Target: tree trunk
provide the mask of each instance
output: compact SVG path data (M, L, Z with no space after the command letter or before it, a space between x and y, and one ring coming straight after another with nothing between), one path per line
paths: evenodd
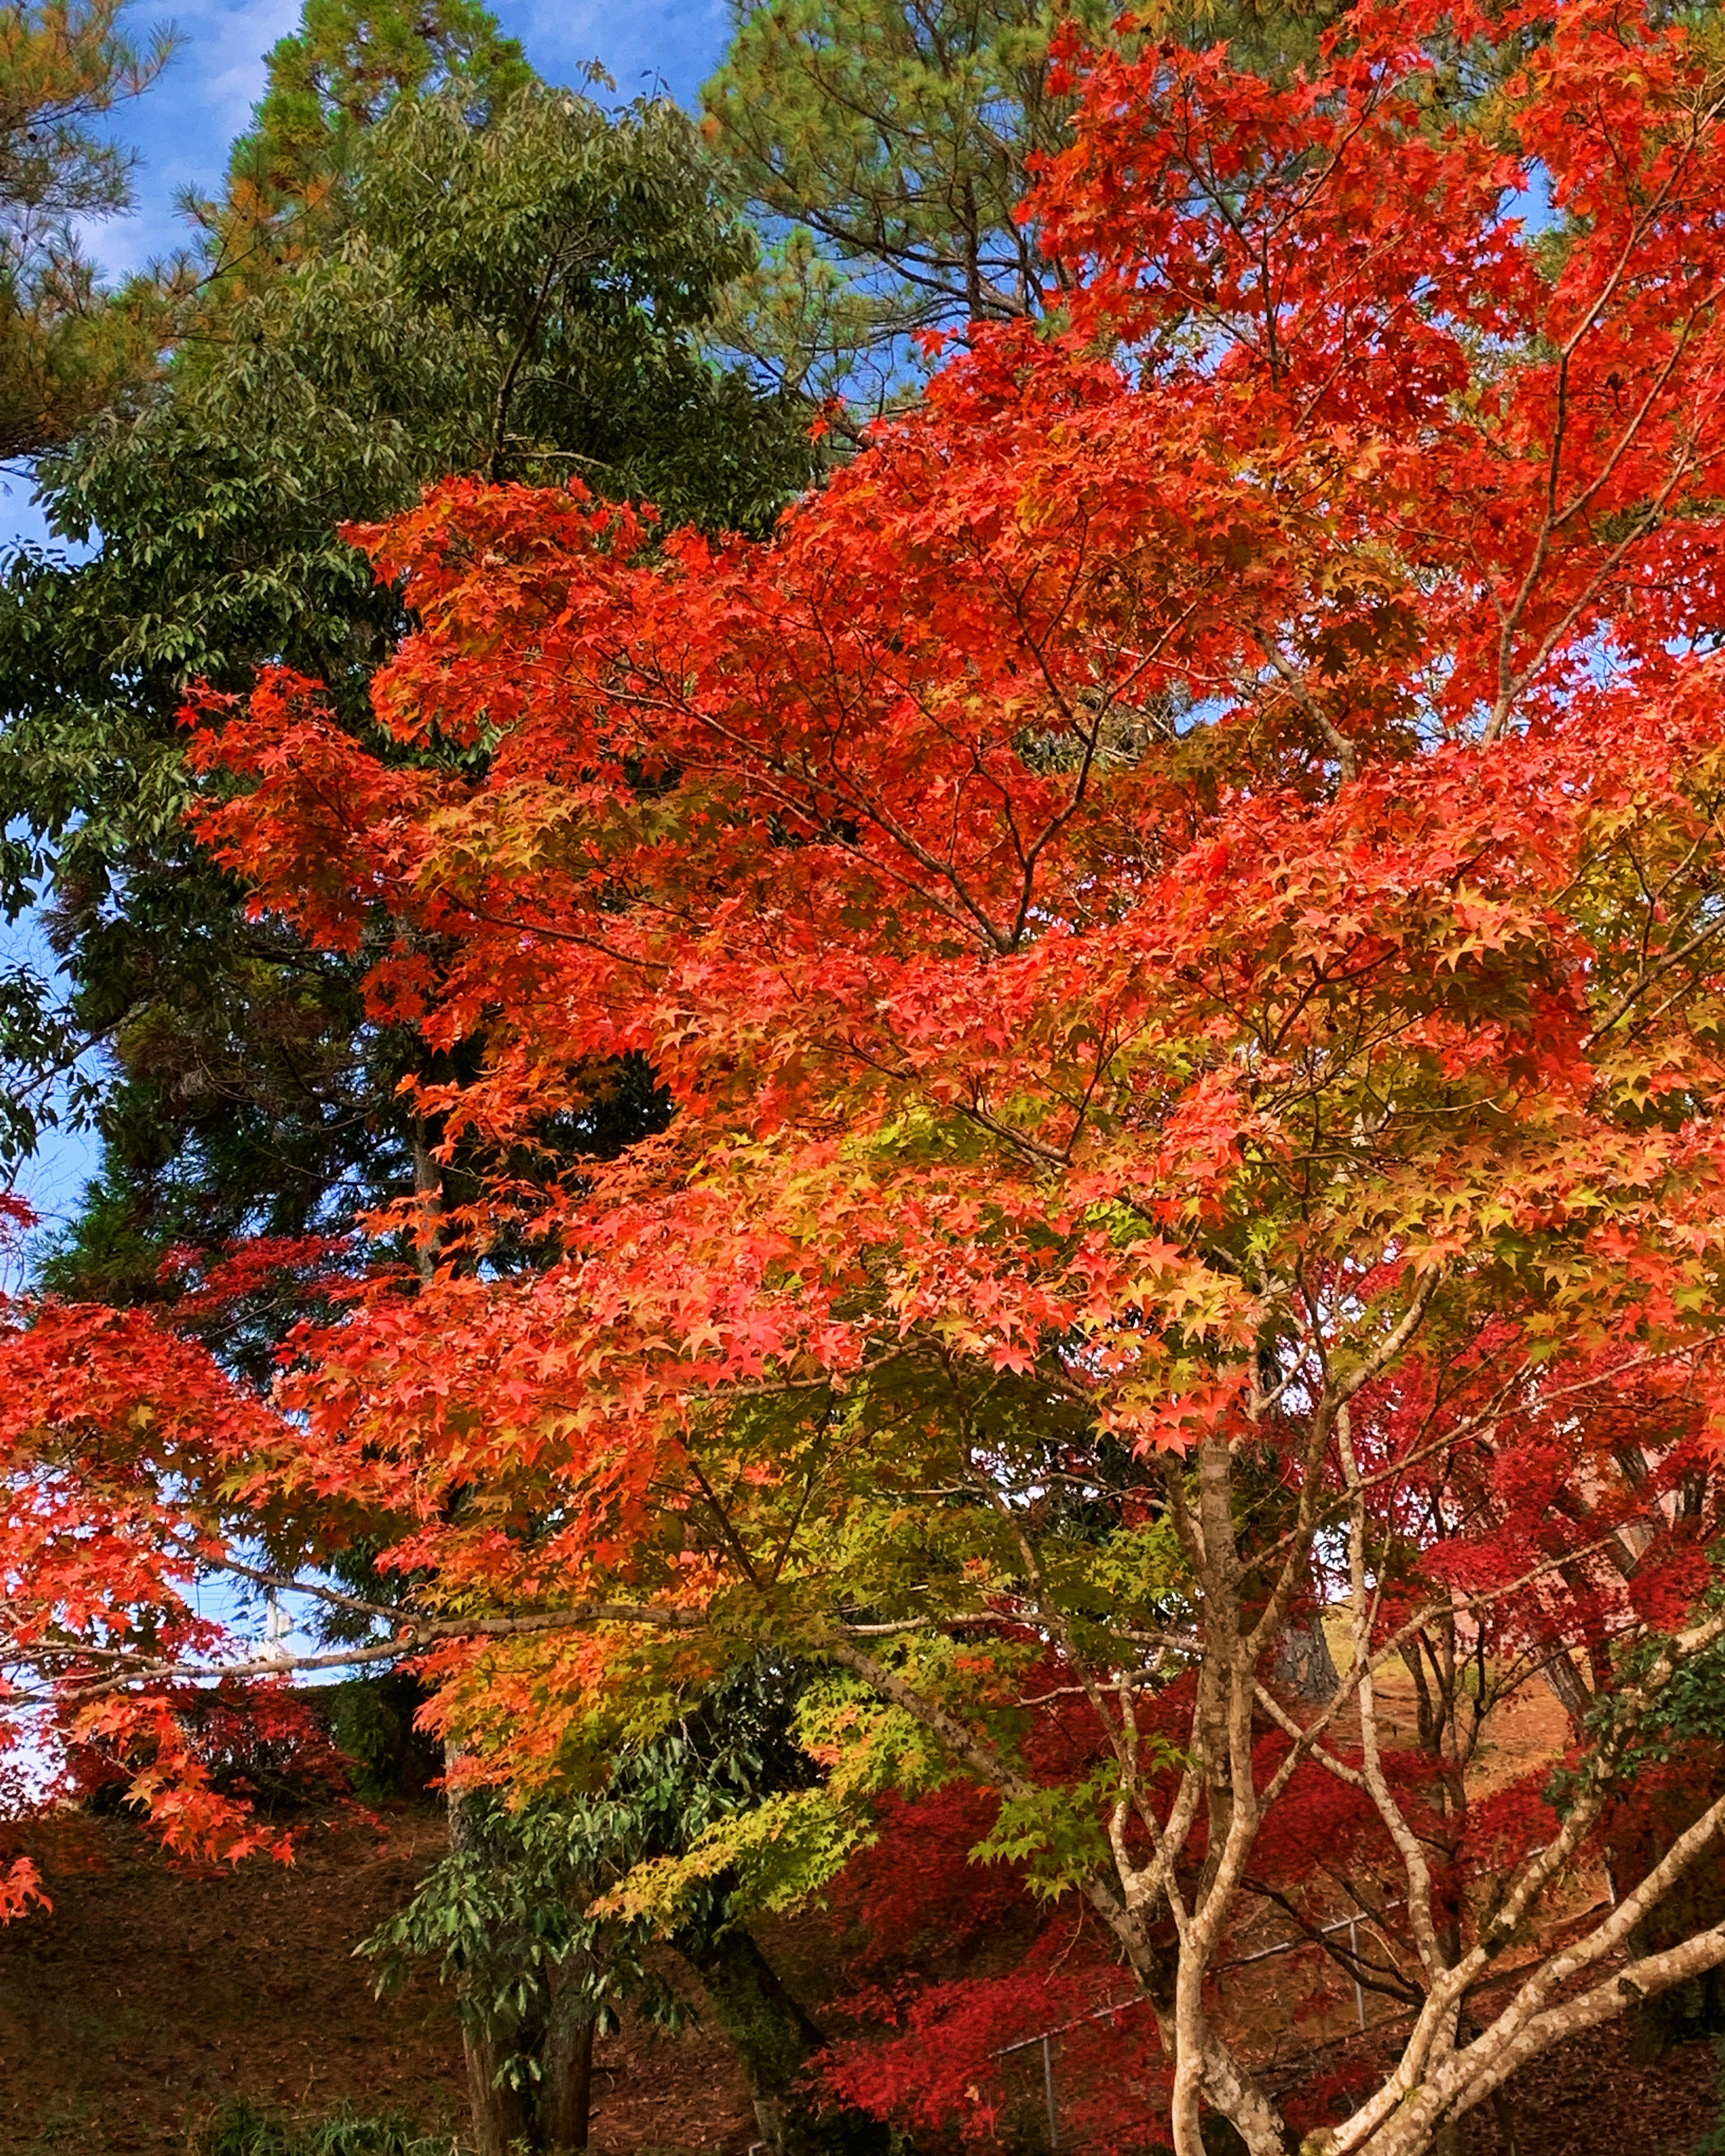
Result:
M596 2022L555 2011L551 2023L518 2027L502 2036L482 2036L463 2025L476 2156L575 2156L587 2147L590 2131L593 2061ZM530 2057L540 2068L538 2079L524 2079L519 2088L497 2082L503 2061L516 2054Z
M529 2145L563 2156L587 2148L590 2130L595 2021L592 2017L579 2019L566 2012L561 2015L544 2047L538 2107L542 2140Z
M1578 1738L1582 1734L1588 1716L1595 1702L1566 1652L1558 1652L1547 1663L1542 1673L1548 1686L1561 1703Z
M735 2046L748 2081L762 2138L773 2156L885 2156L891 2138L884 2123L849 2109L819 2107L803 2085L805 2070L824 2041L821 2031L781 1982L748 1931L727 1930L712 1940L677 1942L705 1984L716 2015Z
M516 2046L503 2045L495 2035L479 2033L463 2013L462 2025L475 2156L511 2156L511 2143L524 2138L529 2128L522 2092L498 2084L497 2076L502 2061ZM459 1759L457 1748L447 1745L444 1754L446 1807L450 1850L461 1850L470 1840L464 1804L452 1785Z
M1320 1610L1313 1609L1301 1615L1291 1617L1280 1632L1270 1673L1271 1681L1308 1702L1327 1705L1335 1696L1341 1681L1331 1653Z
M541 2145L533 2139L533 2123L525 2091L498 2084L497 2076L502 2061L518 2047L515 2042L478 2035L464 2023L464 2046L467 2068L475 2156L516 2156L519 2145L524 2143L536 2153Z

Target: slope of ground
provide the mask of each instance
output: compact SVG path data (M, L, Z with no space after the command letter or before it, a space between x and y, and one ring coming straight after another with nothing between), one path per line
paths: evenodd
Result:
M180 2156L193 2128L237 2095L309 2118L336 2112L403 2112L428 2128L459 2133L464 2104L459 2038L449 1998L428 1980L379 2002L352 1945L401 1902L443 1845L435 1816L405 1812L381 1829L313 1830L291 1870L257 1862L234 1872L175 1866L121 1821L71 1821L49 1881L55 1911L0 1931L0 2156ZM1685 2046L1645 2067L1632 2061L1627 2030L1609 2027L1537 2064L1517 2080L1520 2156L1688 2156L1719 2113L1717 2064L1707 2045ZM601 2046L594 2156L742 2156L757 2133L734 2057L710 2022L673 2039L633 2029ZM783 1966L820 1962L819 1943L791 1931L772 1943ZM1495 2126L1485 2114L1470 2122L1469 2156L1502 2156ZM1322 2061L1287 2056L1271 2079L1281 2088Z
M465 2112L460 2037L449 1997L428 1980L379 2002L353 1945L402 1902L443 1844L435 1818L411 1812L390 1818L381 1832L355 1825L310 1831L291 1869L256 1861L236 1871L173 1865L121 1821L70 1821L47 1881L55 1907L0 1932L0 2156L100 2156L183 2150L192 2127L238 2095L298 2114L402 2112L427 2128L455 2129ZM744 2084L722 2037L706 2026L672 2040L635 2030L600 2046L596 2145L619 2156L648 2148L742 2152L755 2134Z

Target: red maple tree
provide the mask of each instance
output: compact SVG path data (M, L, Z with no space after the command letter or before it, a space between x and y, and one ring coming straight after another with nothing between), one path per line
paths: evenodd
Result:
M1725 1800L1702 1774L1669 1849L1587 1909L1615 1807L1643 1771L1711 1730L1725 1630L1716 1564L1725 1188L1721 517L1725 490L1725 150L1719 79L1683 28L1598 0L1500 17L1416 3L1355 10L1311 73L1270 80L1229 56L1139 39L1088 61L1074 145L1040 182L1059 306L1048 325L978 329L902 418L765 542L716 544L568 492L455 484L363 542L421 623L377 689L392 754L345 734L307 681L277 675L242 710L203 700L196 754L245 783L203 829L266 906L331 947L376 951L371 1006L480 1072L418 1094L429 1131L496 1161L483 1204L445 1204L432 1164L401 1211L421 1264L376 1273L336 1323L307 1324L269 1404L178 1342L72 1310L30 1312L0 1359L13 1489L6 1529L17 1668L52 1661L85 1713L133 1714L196 1659L182 1582L228 1551L237 1499L328 1538L343 1516L392 1522L392 1561L421 1583L370 1655L418 1651L477 1770L529 1781L742 1656L792 1651L824 1671L804 1710L826 1784L775 1800L697 1856L781 1902L819 1887L875 1830L879 1803L957 1781L987 1794L978 1851L1086 1906L1147 2001L1178 2156L1198 2156L1206 2107L1266 2156L1296 2130L1253 2069L1258 2032L1216 1977L1266 1912L1326 1938L1337 1969L1406 2009L1396 2063L1313 2129L1324 2150L1413 2156L1541 2050L1725 1959L1725 1925L1646 1943L1661 1897L1717 1849ZM1543 1676L1574 1722L1566 1772L1481 1798L1478 1748L1503 1703ZM631 1058L669 1092L670 1126L606 1163L582 1150L581 1106ZM1427 53L1485 35L1524 37L1529 58L1482 119L1450 111ZM1315 1705L1273 1680L1281 1644L1330 1611L1343 1674ZM1414 1687L1415 1730L1392 1742L1380 1681L1399 1661Z

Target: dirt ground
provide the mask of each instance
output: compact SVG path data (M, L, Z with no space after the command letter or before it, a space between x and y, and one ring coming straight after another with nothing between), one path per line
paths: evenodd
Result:
M347 2102L362 2113L403 2112L428 2128L457 2128L465 2113L460 2040L450 1998L427 1979L379 2002L372 1994L369 1963L353 1959L353 1945L401 1902L443 1845L434 1818L406 1813L377 1832L360 1825L310 1831L291 1869L258 1861L236 1871L174 1866L120 1821L69 1821L60 1858L46 1876L55 1908L0 1931L0 2156L118 2156L118 2152L182 2152L196 2123L237 2096L305 2117L328 2115ZM721 2035L701 2027L673 2040L642 2029L601 2043L594 2148L604 2156L634 2156L646 2149L741 2153L756 2134L742 2076Z
M1621 2025L1607 2028L1532 2064L1517 2080L1514 2094L1519 2156L1688 2156L1721 2112L1719 2066L1709 2044L1678 2046L1652 2066L1638 2066L1630 2060L1628 2034ZM1468 2156L1506 2156L1495 2123L1487 2110L1471 2121Z
M55 1910L0 1931L0 2156L120 2156L120 2152L180 2153L199 2121L238 2095L310 2118L347 2105L363 2113L402 2112L427 2128L459 2131L464 2111L460 2044L451 2000L428 1979L379 2002L353 1944L402 1901L442 1844L435 1816L405 1812L376 1830L356 1825L308 1833L292 1869L255 1862L237 1871L175 1866L122 1822L71 1820L48 1880ZM1516 2083L1519 2156L1688 2156L1719 2112L1719 2065L1707 2045L1685 2046L1649 2066L1632 2062L1626 2030L1609 2027L1532 2066ZM671 2039L638 2028L601 2045L594 2156L742 2156L757 2134L742 2078L723 2039L708 2023ZM1471 2121L1467 2156L1505 2156L1489 2114ZM789 1937L773 1944L793 1972L802 1942ZM1272 2081L1282 2087L1299 2067L1291 2061Z

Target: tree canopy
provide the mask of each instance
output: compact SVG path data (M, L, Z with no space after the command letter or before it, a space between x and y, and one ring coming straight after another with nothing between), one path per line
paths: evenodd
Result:
M120 0L44 0L0 8L0 463L15 465L64 439L151 365L160 314L141 290L120 299L105 294L79 243L80 226L118 214L131 205L131 158L98 124L116 105L147 90L169 58L172 40L165 31L138 46L119 29Z
M299 28L276 44L267 56L268 80L249 131L232 146L225 192L215 201L191 203L213 256L230 279L254 285L288 259L326 250L341 221L345 192L369 131L406 97L449 96L472 119L490 113L536 80L517 40L503 37L491 12L471 0L438 0L411 8L384 0L305 0Z
M1066 280L1061 319L979 326L905 415L762 538L672 531L583 483L458 479L360 537L417 624L372 683L373 733L300 669L196 698L200 835L282 931L361 966L368 1019L424 1044L410 1093L468 1194L428 1176L372 1226L374 1254L264 1242L202 1276L180 1319L46 1301L0 1341L13 1691L141 1749L139 1791L182 1835L232 1844L257 1832L200 1779L165 1700L221 1644L187 1588L259 1531L304 1578L362 1532L403 1578L346 1663L416 1659L471 1782L552 1790L670 1724L685 1697L769 1656L813 1669L795 1727L820 1776L732 1810L623 1882L617 1907L667 1919L721 1872L762 1907L819 1894L900 1807L957 1791L975 1808L975 1854L1085 1907L1133 1979L1160 2049L1153 2129L1193 2156L1217 2116L1257 2155L1420 2156L1531 2056L1725 1961L1725 1926L1645 1927L1717 1850L1719 1299L1725 1227L1716 835L1725 763L1716 585L1725 467L1724 123L1714 70L1682 25L1586 0L1542 25L1487 129L1433 100L1432 45L1488 26L1424 3L1358 8L1312 69L1261 71L1223 44L1055 54L1079 114L1035 211ZM1389 2068L1305 2113L1265 2082L1217 1973L1265 1893L1317 1935L1367 1902L1373 1946L1351 1965L1408 2010ZM297 1331L272 1389L247 1383L194 1337L193 1318L292 1259L340 1301ZM1497 1709L1559 1665L1575 1720L1566 1763L1484 1794L1471 1770ZM562 1158L548 1137L599 1067L645 1067L675 1111L607 1160ZM1350 1652L1328 1700L1295 1704L1269 1667L1286 1620L1315 1594L1345 1620ZM1670 1843L1579 1917L1578 1888L1647 1775L1682 1799ZM1418 1736L1392 1743L1378 1686L1397 1659L1416 1681ZM1561 247L1534 244L1523 217L1538 178L1568 220Z

